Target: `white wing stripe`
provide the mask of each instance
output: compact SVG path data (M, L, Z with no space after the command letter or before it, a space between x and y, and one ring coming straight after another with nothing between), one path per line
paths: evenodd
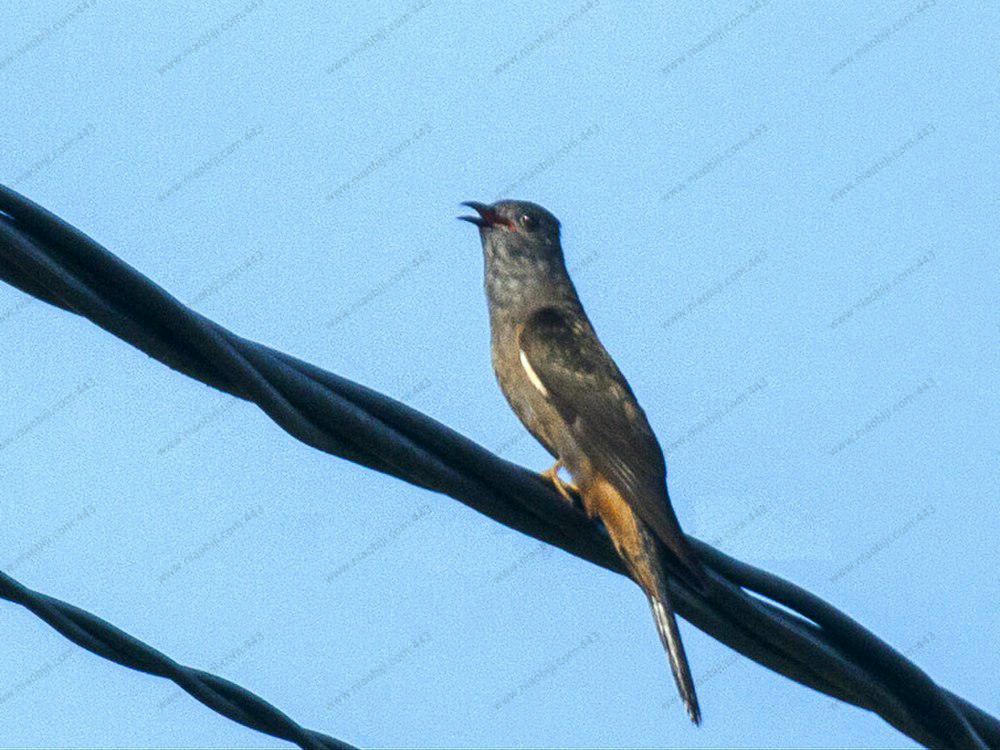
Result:
M520 361L525 372L530 382L543 396L548 397L550 394L530 364L523 350L519 350Z

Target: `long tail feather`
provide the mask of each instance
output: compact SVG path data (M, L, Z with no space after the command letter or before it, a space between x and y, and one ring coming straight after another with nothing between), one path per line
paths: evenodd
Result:
M661 595L666 601L650 596L649 600L661 641L666 652L677 687L691 721L696 725L700 725L701 714L690 669L681 639L676 619L668 598L661 591Z
M620 492L598 474L582 487L582 497L588 512L600 516L619 554L626 563L649 599L660 638L667 654L676 684L689 716L696 725L700 724L701 716L690 670L671 603L666 575L661 566L657 539L624 499Z

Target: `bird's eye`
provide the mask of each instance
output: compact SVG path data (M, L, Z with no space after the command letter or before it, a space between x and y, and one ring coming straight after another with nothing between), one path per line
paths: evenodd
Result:
M536 218L529 214L523 214L520 218L520 223L526 230L531 231L538 227L538 222Z

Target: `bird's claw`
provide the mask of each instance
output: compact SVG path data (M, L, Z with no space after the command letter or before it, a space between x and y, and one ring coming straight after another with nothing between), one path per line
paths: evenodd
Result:
M563 465L561 461L556 461L554 465L539 475L552 483L557 492L569 503L574 506L578 503L574 495L579 496L579 490L577 486L569 482L565 482L559 475L559 471Z

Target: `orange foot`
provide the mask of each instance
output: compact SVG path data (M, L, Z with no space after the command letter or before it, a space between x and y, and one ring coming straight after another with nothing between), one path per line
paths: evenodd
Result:
M563 466L562 461L557 460L554 465L539 475L552 483L556 490L565 500L571 504L575 504L576 500L572 493L579 495L579 490L574 484L564 481L559 475L559 471Z

